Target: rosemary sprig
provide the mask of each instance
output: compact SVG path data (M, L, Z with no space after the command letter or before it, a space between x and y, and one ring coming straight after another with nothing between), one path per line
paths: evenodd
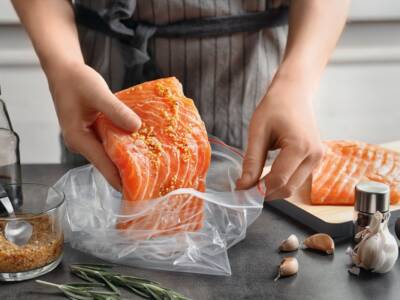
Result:
M122 275L122 274L110 271L109 266L105 267L96 265L78 264L70 266L73 274L77 275L81 278L89 282L94 279L99 282L105 283L109 289L120 295L117 286L122 287L136 294L137 295L147 299L162 300L189 300L186 297L168 288L162 287L159 283L145 279L132 276Z
M188 300L190 299L168 288L163 287L157 282L133 276L123 275L109 270L113 267L109 265L81 264L75 264L70 267L73 274L87 282L83 283L74 283L58 284L40 280L36 280L37 283L53 287L58 289L67 297L72 300L121 300L121 293L118 287L121 287L145 299L158 300Z
M64 295L73 300L94 300L92 299L101 300L116 300L120 299L118 295L114 292L103 291L95 289L100 287L104 287L105 285L101 283L77 283L61 284L57 284L45 281L40 280L36 280L37 283L57 288L61 291Z

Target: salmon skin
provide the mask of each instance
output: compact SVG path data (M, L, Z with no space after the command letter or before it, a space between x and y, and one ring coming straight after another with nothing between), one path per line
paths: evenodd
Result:
M104 115L100 115L95 123L96 130L108 155L117 167L121 177L123 189L123 198L121 210L122 216L146 210L142 216L126 221L120 219L117 225L118 229L148 232L151 236L167 235L178 232L196 231L202 228L204 213L204 205L203 200L190 195L179 195L171 196L155 205L150 209L145 208L152 200L161 197L178 188L193 188L199 191L205 191L205 181L211 158L211 149L204 124L192 100L184 96L181 84L175 77L146 82L116 93L117 97L137 114L141 119L142 125L139 131L134 133L124 131L118 128L108 119Z
M391 192L390 196L392 205L398 203L400 199L400 153L379 146L357 141L351 141L342 140L338 141L329 141L325 142L326 151L323 159L319 166L314 170L312 177L311 200L311 204L320 205L354 205L354 190L357 183L364 180L368 180L375 181L387 184L390 188Z

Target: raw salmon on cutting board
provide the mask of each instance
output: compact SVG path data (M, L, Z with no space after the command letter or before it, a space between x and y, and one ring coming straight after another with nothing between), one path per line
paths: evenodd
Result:
M344 239L353 237L353 219L354 207L341 200L341 204L321 204L315 205L311 203L312 191L312 183L313 179L310 175L301 188L296 191L293 196L287 199L283 199L271 201L267 201L265 205L272 207L293 219L311 228L317 232L322 232L330 234L333 238ZM400 140L378 146L379 153L383 153L386 151L400 153ZM392 220L400 215L400 203L390 205ZM335 173L331 173L332 178L336 178ZM327 159L332 159L326 156L322 163ZM319 169L317 168L315 172Z
M325 142L326 152L322 161L312 174L311 199L311 203L315 205L354 205L354 189L356 184L363 180L369 180L381 182L390 186L391 194L391 204L395 204L399 202L400 198L400 153L378 146L356 141L329 141Z
M192 100L184 96L181 84L176 78L171 77L143 83L117 93L116 96L136 113L141 119L142 125L139 131L134 133L124 131L114 125L103 115L99 116L95 124L96 130L108 155L117 167L122 180L124 200L121 209L121 214L125 215L139 212L142 208L147 211L139 217L128 221L119 220L118 229L129 229L155 232L150 236L166 235L177 232L199 230L203 223L203 200L189 195L179 195L171 196L148 209L146 205L155 199L165 195L173 190L180 188L193 188L200 191L205 191L205 181L211 158L211 149L204 124Z

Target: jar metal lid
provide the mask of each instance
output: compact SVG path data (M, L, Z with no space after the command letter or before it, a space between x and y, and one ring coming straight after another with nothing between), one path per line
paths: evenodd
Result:
M385 212L389 211L390 205L390 188L385 184L379 182L369 181L365 181L357 184L355 188L355 209L358 211L368 213L375 213L376 211Z

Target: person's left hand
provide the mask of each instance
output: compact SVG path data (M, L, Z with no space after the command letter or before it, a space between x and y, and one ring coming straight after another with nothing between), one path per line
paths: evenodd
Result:
M269 150L281 149L272 165L270 173L266 176L267 200L290 197L304 182L323 157L323 149L313 112L312 98L313 90L308 83L297 79L276 76L267 93L258 106L252 117L249 128L248 146L243 163L242 177L237 182L237 189L248 189L259 181Z

